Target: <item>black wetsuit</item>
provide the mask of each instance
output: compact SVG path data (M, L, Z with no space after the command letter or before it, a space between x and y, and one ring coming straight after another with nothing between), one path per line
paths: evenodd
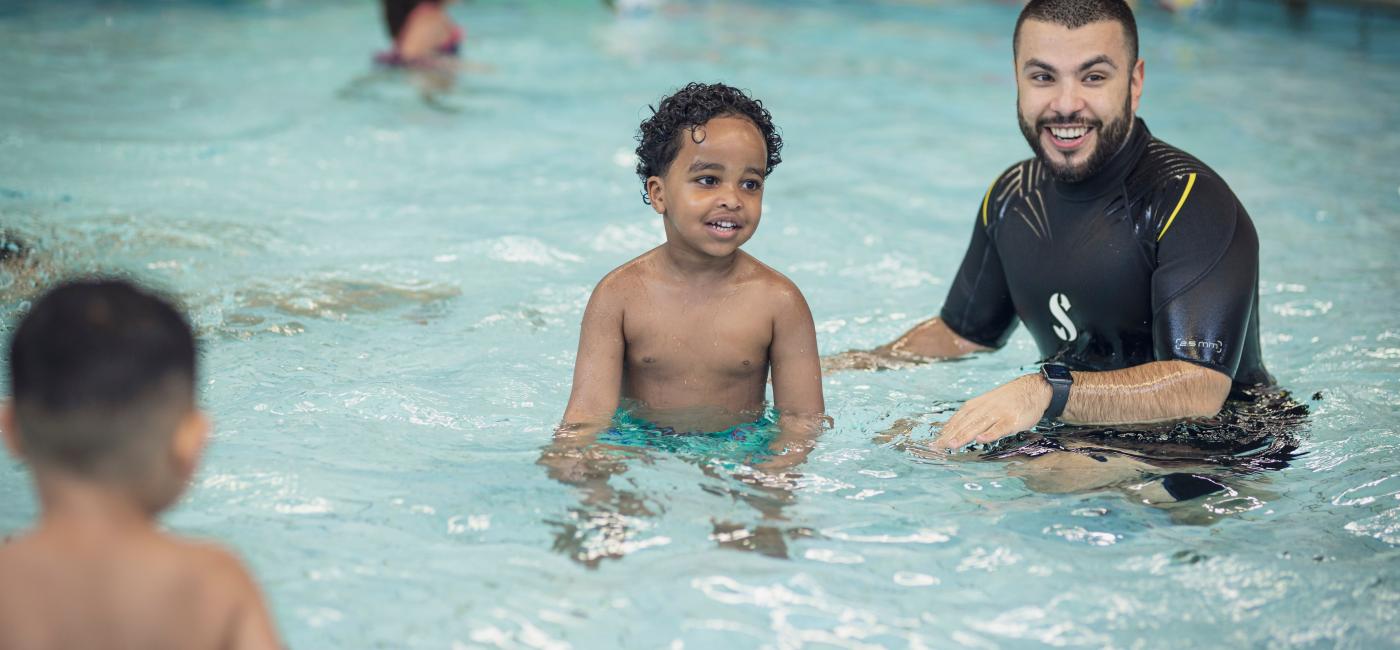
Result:
M953 331L975 343L994 348L1003 346L1019 320L1029 328L1043 357L1082 370L1116 370L1157 360L1185 360L1232 376L1236 390L1274 383L1262 362L1258 337L1258 240L1249 215L1223 180L1199 160L1151 136L1144 122L1137 120L1128 142L1090 178L1074 185L1055 180L1045 165L1034 158L1012 166L993 183L978 211L972 240L940 315Z

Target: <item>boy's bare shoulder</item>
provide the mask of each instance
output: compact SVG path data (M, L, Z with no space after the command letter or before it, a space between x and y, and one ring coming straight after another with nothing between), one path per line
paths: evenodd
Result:
M17 578L27 575L35 565L35 551L40 550L36 546L33 533L17 534L0 539L0 576L6 576L7 580L0 580L0 602L3 602L5 594L16 589L22 589Z
M781 308L795 308L799 306L805 307L806 301L801 291L795 283L784 274L758 260L744 252L746 259L745 281L752 284L764 293L765 298L772 301L775 306Z
M597 284L594 290L594 295L601 298L621 298L631 294L634 290L645 283L651 274L654 267L654 257L662 250L658 247L650 250L615 268L603 277Z
M178 554L185 566L184 570L193 571L202 576L207 582L205 586L210 592L220 594L221 598L226 597L232 603L241 602L245 598L256 596L257 590L251 575L240 558L235 554L219 545L207 542L171 537L166 537L167 541Z
M81 635L116 634L105 641L110 647L128 647L137 639L160 639L185 647L225 647L227 639L220 639L251 611L262 611L261 598L251 576L237 557L219 546L153 533L119 539L99 546L66 544L46 534L32 533L0 543L0 622L0 644L46 647L54 624L72 614L83 616L93 625ZM114 601L101 594L124 594ZM117 619L123 621L118 632L112 626Z

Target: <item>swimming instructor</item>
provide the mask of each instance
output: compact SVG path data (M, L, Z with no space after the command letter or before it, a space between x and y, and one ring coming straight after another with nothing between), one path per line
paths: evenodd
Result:
M978 205L971 242L939 316L921 323L890 344L867 352L848 352L827 360L828 369L894 367L912 361L955 357L1002 347L1020 320L1030 329L1045 363L1039 373L1024 375L967 402L944 426L934 446L956 449L973 442L986 443L1028 429L1043 419L1090 425L1155 422L1217 414L1232 391L1273 383L1261 360L1258 338L1258 240L1247 212L1220 176L1192 156L1156 138L1137 115L1145 75L1134 16L1123 0L1030 0L1018 18L1013 38L1020 127L1035 156L1011 167L996 179Z

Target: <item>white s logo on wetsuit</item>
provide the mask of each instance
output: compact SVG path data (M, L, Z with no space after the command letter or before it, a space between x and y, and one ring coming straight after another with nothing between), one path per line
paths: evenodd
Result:
M1077 330L1067 313L1071 306L1067 297L1060 293L1053 293L1049 301L1049 308L1052 315L1060 324L1051 326L1054 332L1063 341L1073 341L1078 335Z

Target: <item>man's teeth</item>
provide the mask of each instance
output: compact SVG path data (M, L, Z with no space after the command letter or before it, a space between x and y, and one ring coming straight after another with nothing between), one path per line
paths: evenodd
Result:
M1062 140L1070 140L1082 137L1088 131L1088 127L1050 127L1050 130L1055 137Z

